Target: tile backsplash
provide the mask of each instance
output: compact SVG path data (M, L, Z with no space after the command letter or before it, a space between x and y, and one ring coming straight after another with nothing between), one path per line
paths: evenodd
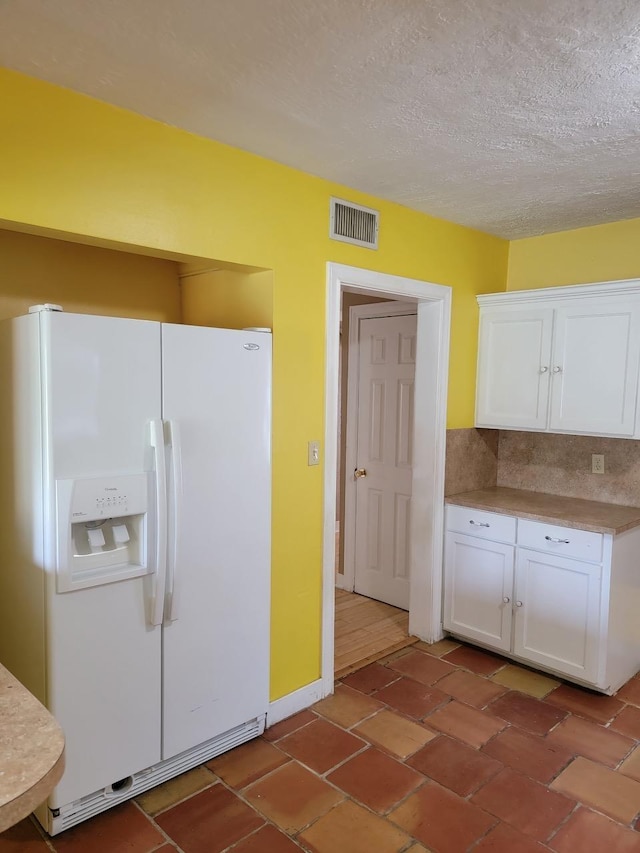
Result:
M635 440L500 430L499 435L497 485L623 505L640 506L640 441ZM591 455L595 454L604 454L605 474L591 473Z
M446 444L445 495L450 495L495 486L497 475L498 453L498 440L499 434L497 430L469 428L471 429L455 429L447 430Z
M447 431L447 450L445 476L445 495L451 495L466 491L496 486L514 488L623 505L640 506L640 441L624 439L470 428ZM591 473L591 455L595 453L604 455L605 474Z

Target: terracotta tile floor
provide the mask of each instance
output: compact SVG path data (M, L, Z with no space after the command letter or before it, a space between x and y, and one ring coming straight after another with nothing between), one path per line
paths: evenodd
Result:
M497 657L447 640L430 647L420 642L347 676L338 684L335 695L266 731L265 735L50 840L28 820L0 835L0 853L287 853L511 853L640 853L640 673L613 697L603 697L515 665Z

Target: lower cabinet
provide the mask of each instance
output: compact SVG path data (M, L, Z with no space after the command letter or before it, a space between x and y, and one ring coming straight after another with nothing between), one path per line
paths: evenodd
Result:
M452 634L549 672L611 694L640 668L640 621L633 614L640 602L640 575L635 554L640 553L640 529L616 537L448 505L444 573L444 629Z
M514 571L514 546L478 539L471 536L452 532L447 534L447 555L444 590L445 628L466 638L509 653L511 647L512 609L511 605Z
M594 683L598 680L602 566L556 556L551 556L522 548L518 548L515 578L513 648L514 654L535 664L548 667L561 674Z

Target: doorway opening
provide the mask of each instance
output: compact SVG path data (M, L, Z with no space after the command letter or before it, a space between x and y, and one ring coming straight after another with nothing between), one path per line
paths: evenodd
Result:
M335 678L340 678L383 656L399 650L416 641L408 632L409 590L409 529L412 482L413 423L417 314L416 304L343 291L341 303L339 416L336 533Z
M328 268L326 342L324 528L323 553L322 690L325 696L333 691L336 612L336 533L339 444L340 378L340 318L343 294L351 293L366 297L366 302L388 300L410 303L416 311L414 419L410 437L412 444L412 497L407 524L409 532L407 561L409 574L408 631L415 638L433 642L442 637L441 612L441 579L446 408L451 290L445 286L329 263Z
M409 615L407 611L367 597L335 587L335 625L334 678L338 680L347 676L371 663L416 643L418 638L409 635Z

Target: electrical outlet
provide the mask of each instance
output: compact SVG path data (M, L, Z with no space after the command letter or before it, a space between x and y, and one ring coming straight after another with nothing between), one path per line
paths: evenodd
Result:
M604 458L604 454L592 454L592 473L597 474L604 474L605 469Z
M308 465L310 466L319 465L320 441L309 441L308 444Z

